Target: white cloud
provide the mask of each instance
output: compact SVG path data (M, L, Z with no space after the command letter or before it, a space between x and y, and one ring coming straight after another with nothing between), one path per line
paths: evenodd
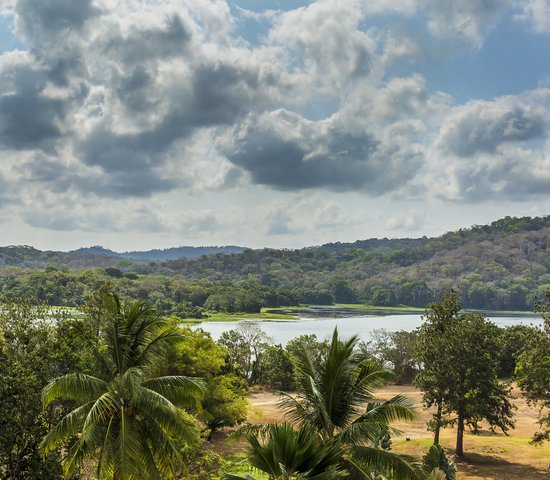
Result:
M479 47L481 46L487 33L491 31L495 26L503 13L511 4L510 0L434 0L431 4L431 9L429 25L430 30L436 35L442 37L449 37L472 42Z
M512 96L498 98L491 102L475 101L456 107L443 123L429 155L429 166L426 180L429 185L437 185L437 195L446 198L478 202L493 198L507 198L518 200L539 197L550 191L550 177L548 173L550 153L548 137L548 120L547 110L550 99L550 90L541 88L516 97Z
M518 19L529 23L534 31L538 33L550 33L550 2L547 0L526 0L521 3L521 11L517 16Z

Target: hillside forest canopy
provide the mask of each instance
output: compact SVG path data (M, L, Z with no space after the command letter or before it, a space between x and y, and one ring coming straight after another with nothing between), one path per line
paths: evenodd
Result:
M53 306L79 306L84 304L87 295L106 284L111 284L126 298L150 302L161 312L200 319L207 311L232 312L258 312L263 308L309 304L358 303L380 306L401 306L423 307L451 289L456 289L464 308L492 310L532 310L550 286L550 216L540 217L507 217L487 225L461 229L435 238L399 239L373 239L348 243L337 243L295 250L275 249L245 250L240 253L216 253L195 258L161 259L174 253L146 252L145 258L160 258L155 261L139 261L115 256L96 249L83 249L72 252L42 252L31 247L0 247L0 294L4 299L32 298L43 304Z

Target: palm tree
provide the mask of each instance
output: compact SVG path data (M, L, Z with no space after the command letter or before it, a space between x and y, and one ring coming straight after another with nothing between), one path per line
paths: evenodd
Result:
M378 447L380 438L391 430L389 426L391 422L399 420L413 420L415 416L411 401L402 395L398 395L387 401L380 403L372 401L373 389L381 386L391 377L391 373L363 355L357 349L358 337L354 336L346 341L340 340L336 328L325 353L319 358L313 358L310 352L303 350L297 359L296 371L297 393L293 395L282 393L281 405L286 412L288 419L300 426L309 426L319 433L323 441L339 445L341 450L341 465L349 474L348 478L371 480L373 474L381 473L390 478L398 478L402 480L419 478L418 470L398 455Z
M304 426L296 430L290 424L270 424L246 435L249 445L247 461L256 469L268 474L270 480L288 480L292 479L309 480L333 480L344 477L344 473L339 466L340 460L340 450L338 445L328 442L323 443L318 433L308 426ZM253 476L247 474L243 475L226 474L223 480L254 480Z
M76 402L79 406L66 415L43 439L41 447L45 454L72 439L63 462L64 474L71 475L86 458L97 458L97 479L129 480L173 478L181 464L181 443L196 438L198 431L194 419L177 407L194 405L203 393L203 386L199 380L181 376L157 376L166 355L176 343L182 340L182 335L175 330L169 321L159 316L153 308L142 302L122 303L114 293L103 297L100 335L85 335L84 343L91 351L96 361L95 376L78 373L69 374L52 380L43 390L43 403L46 408L56 400L64 399Z

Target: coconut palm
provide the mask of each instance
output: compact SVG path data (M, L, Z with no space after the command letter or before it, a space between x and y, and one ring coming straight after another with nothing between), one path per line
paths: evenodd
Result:
M46 407L56 400L64 399L74 401L79 405L63 418L42 441L41 448L45 454L72 439L62 466L66 475L72 474L86 458L97 459L97 479L120 480L173 478L181 464L181 449L183 442L193 440L198 434L196 424L192 417L177 407L196 403L203 393L203 387L199 380L181 376L157 376L166 355L176 343L182 340L182 335L172 328L172 324L158 315L153 308L142 302L122 303L116 295L110 294L103 298L101 324L98 337L87 335L83 342L91 351L96 361L95 376L78 373L69 374L52 380L43 390L43 402Z
M270 480L288 480L292 479L307 480L334 480L343 477L344 473L339 466L340 460L340 450L338 446L329 442L323 442L318 433L307 425L295 430L290 424L271 424L246 435L249 443L247 462L256 469L268 474ZM233 475L229 474L224 477L225 480L255 480L252 475Z
M402 480L419 478L418 470L398 455L378 447L381 436L392 430L389 423L399 420L413 420L415 415L411 400L399 394L386 402L372 402L373 389L381 386L391 377L391 373L363 355L357 349L358 337L354 336L346 341L339 340L337 328L325 353L319 358L315 358L306 350L302 351L297 359L296 372L297 393L293 395L282 393L281 405L290 420L300 426L309 426L319 433L324 442L330 442L339 446L341 451L341 465L349 474L348 478L371 480L373 474L381 473L388 478L397 478Z

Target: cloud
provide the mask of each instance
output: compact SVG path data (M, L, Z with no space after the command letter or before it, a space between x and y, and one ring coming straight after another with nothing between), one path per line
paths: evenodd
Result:
M363 190L373 195L382 194L397 187L401 181L405 181L414 172L414 160L399 158L398 146L386 145L367 131L350 133L337 116L318 122L309 121L294 113L283 109L248 117L229 137L227 143L221 146L228 159L233 163L249 172L253 182L284 190L293 190L313 188L325 188L338 191L353 190Z
M415 209L413 209L405 213L400 213L390 217L390 218L385 221L385 226L392 230L400 232L415 232L420 231L427 225L427 219L426 212Z
M429 28L434 35L442 37L449 37L472 42L478 46L482 45L485 35L494 28L502 14L510 5L510 0L438 0L431 2L430 20L428 24Z
M543 151L515 148L506 149L498 155L489 155L483 154L476 157L475 162L454 162L449 165L446 173L441 175L437 184L444 187L446 178L446 188L442 188L438 192L441 197L460 201L475 202L483 202L489 199L502 199L520 201L544 197L550 189L550 153L548 144Z
M193 12L174 2L147 3L83 2L76 7L74 1L60 0L45 3L35 0L20 0L16 6L17 33L34 47L28 52L8 52L0 56L0 139L0 148L8 150L41 151L48 155L66 156L47 163L49 171L58 168L58 175L39 173L41 165L28 169L38 178L56 188L61 177L74 189L113 197L141 196L190 186L185 172L174 175L174 165L188 166L182 142L191 140L199 130L231 125L246 113L262 109L271 102L270 92L277 96L277 75L267 62L244 47L227 43L230 30L222 25L228 18L229 10L225 2L190 2ZM61 169L70 162L76 170L69 175Z
M539 197L550 190L550 177L547 170L550 165L550 144L548 140L548 116L546 112L550 96L549 89L539 89L517 96L502 97L490 102L482 101L472 101L465 105L455 107L442 125L429 154L429 172L426 180L428 184L437 185L437 196L461 201L480 202L494 198L504 198L518 201Z
M218 195L246 191L291 196L292 202L254 207L254 216L263 220L266 231L281 238L343 227L362 220L340 204L323 196L352 192L367 196L410 198L415 195L430 195L464 201L481 201L486 197L519 199L541 193L547 185L546 100L524 95L457 105L446 93L429 91L431 83L410 68L429 61L424 44L454 45L457 38L478 46L512 3L493 0L417 0L374 2L318 0L303 7L264 11L254 16L220 0L204 1L18 0L11 3L9 18L15 22L15 33L28 50L0 53L0 202L10 202L30 225L64 231L175 231L199 237L241 222L247 213L209 207L196 209L197 213L156 213L145 206L169 195ZM525 4L524 21L542 10L542 3L534 0ZM253 17L260 19L255 32L243 32ZM430 25L428 35L416 29L423 22ZM316 200L311 204L299 196L305 191ZM255 232L251 220L247 232Z
M27 53L15 51L2 56L0 63L0 146L17 150L52 149L56 140L61 138L68 128L66 123L68 114L72 111L74 98L79 97L86 92L76 91L68 98L62 99L48 94L49 72L35 63Z
M86 22L101 13L92 0L80 0L76 2L69 0L50 0L46 2L38 0L17 0L16 4L17 24L17 31L28 40L41 49L48 48L40 41L49 40L53 36L82 30Z
M367 3L366 7L369 13L373 14L384 13L390 13L411 14L415 12L425 4L425 0L371 0Z
M352 79L367 75L371 72L375 46L374 40L358 27L365 16L358 1L349 0L340 2L329 0L320 0L301 8L282 13L268 34L268 42L287 51L292 67L308 72L307 78L314 84L322 84L330 92Z
M545 113L541 108L521 101L512 97L504 97L492 102L480 101L473 101L463 106L458 107L446 120L441 129L436 145L442 149L461 157L467 157L479 152L495 153L500 145L515 142L521 142L543 137L545 130Z
M517 16L518 19L529 23L534 31L538 33L550 33L550 2L547 0L526 0L520 4L522 5L521 12Z

